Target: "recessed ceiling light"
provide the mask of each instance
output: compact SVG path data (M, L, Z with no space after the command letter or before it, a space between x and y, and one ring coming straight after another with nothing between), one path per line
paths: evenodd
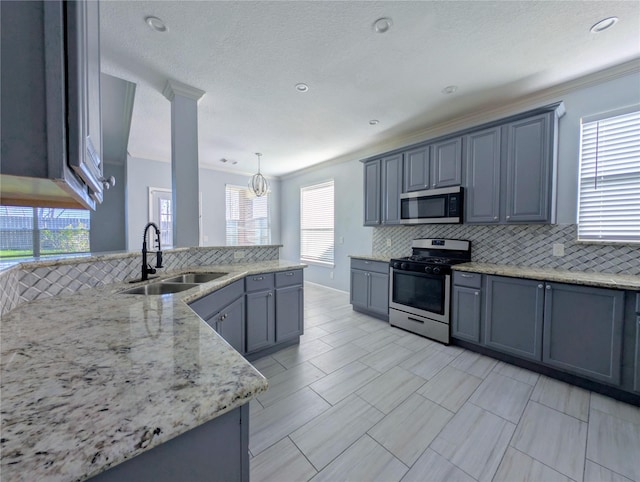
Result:
M459 88L455 85L450 85L441 90L442 93L447 95L455 93L458 89Z
M610 28L618 22L619 18L614 16L612 17L606 18L598 22L591 27L590 30L591 33L599 33Z
M145 21L150 28L155 31L160 32L166 32L167 28L164 22L160 18L153 16L147 16L146 18L145 16Z
M298 92L307 92L309 89L308 85L304 83L297 83L295 87Z
M375 21L373 25L374 29L377 33L384 33L388 31L391 27L393 24L392 18L384 17Z
M379 120L375 119L373 119L369 121L369 124L373 126L379 124Z

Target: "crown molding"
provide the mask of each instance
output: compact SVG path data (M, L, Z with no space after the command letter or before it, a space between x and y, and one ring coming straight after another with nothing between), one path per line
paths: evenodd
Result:
M201 90L183 83L177 81L171 80L167 80L166 84L162 92L162 93L169 101L173 101L176 95L189 98L193 100L198 101L204 96L205 92Z
M526 95L492 108L483 108L476 112L439 122L426 128L421 128L410 133L362 148L326 161L282 175L279 179L286 180L331 166L351 161L357 161L399 148L457 131L497 120L554 100L568 93L632 74L640 72L640 57L624 63L577 78Z

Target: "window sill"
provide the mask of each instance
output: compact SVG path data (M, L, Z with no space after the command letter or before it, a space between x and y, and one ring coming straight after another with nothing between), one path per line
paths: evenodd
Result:
M327 268L333 268L335 267L335 263L321 262L321 261L305 259L304 258L300 258L300 262L306 264L319 266Z
M597 245L601 246L606 245L617 247L627 246L636 247L640 246L640 240L636 241L627 241L605 240L584 240L578 239L574 242L578 245Z

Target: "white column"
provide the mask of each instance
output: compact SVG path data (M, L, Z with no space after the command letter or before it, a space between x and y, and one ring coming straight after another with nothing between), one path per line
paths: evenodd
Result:
M206 92L175 81L168 80L162 94L171 102L172 190L173 236L175 247L199 246L199 188L198 155L197 102Z

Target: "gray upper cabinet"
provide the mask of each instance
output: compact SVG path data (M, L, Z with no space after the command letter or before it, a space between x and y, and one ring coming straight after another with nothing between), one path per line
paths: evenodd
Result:
M506 126L506 209L505 222L546 222L550 220L550 200L553 149L552 136L553 113L547 113L511 123Z
M371 226L383 224L395 225L400 223L400 195L402 187L402 154L397 154L380 159L366 162L364 166L364 226Z
M396 155L387 157L382 159L381 163L382 169L382 189L381 193L382 205L382 224L386 224L391 225L400 223L400 198L402 183L402 153Z
M430 167L430 150L429 146L424 146L404 152L404 179L402 193L429 189L431 184L430 177L431 170Z
M500 219L500 171L501 149L501 130L499 126L470 134L465 137L465 174L466 182L465 205L465 223L498 223Z
M507 223L542 223L555 222L555 216L552 209L555 118L555 112L548 112L470 134L465 137L465 153L466 215L465 222L480 224Z
M3 204L85 208L93 209L102 199L101 125L100 102L99 2L65 2L52 0L43 2L0 2L2 83L1 88L2 162L0 168L0 188Z
M624 291L554 283L545 283L543 352L543 362L554 367L593 379L615 385L620 385Z
M435 143L431 147L433 172L432 179L432 188L437 188L461 185L462 155L462 137L455 138Z
M381 160L371 161L364 164L364 226L380 225L381 220Z
M484 338L484 344L493 349L536 361L542 361L542 344L544 293L544 283L540 281L494 276L486 276L486 308Z

